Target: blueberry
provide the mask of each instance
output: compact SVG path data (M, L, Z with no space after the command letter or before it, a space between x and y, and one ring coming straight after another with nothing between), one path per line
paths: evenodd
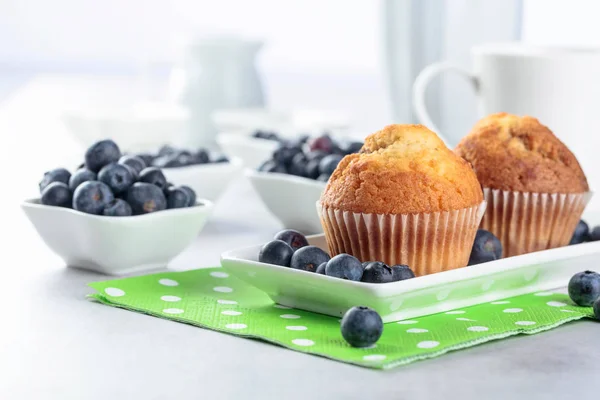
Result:
M308 140L308 144L310 151L314 151L318 150L326 153L331 154L334 146L334 142L329 135L326 134L319 137Z
M148 166L152 165L153 160L156 158L154 155L147 153L138 153L137 156L138 157L143 160L146 166Z
M571 299L580 306L588 307L593 305L594 302L600 298L600 274L592 271L586 271L575 274L570 280L568 284L568 292Z
M311 179L316 179L319 177L320 173L319 165L320 163L320 159L313 159L311 160L306 162L304 170L304 176Z
M210 159L211 161L209 162L216 163L225 163L229 162L229 158L224 155L219 153L212 153Z
M317 274L326 275L325 270L327 264L328 263L324 262L320 264L315 271Z
M578 244L588 241L589 232L589 228L588 224L584 221L582 220L581 219L576 227L572 237L569 244L571 245Z
M177 151L176 150L174 147L173 147L169 145L164 145L159 149L158 154L158 156L163 156L171 154Z
M156 185L144 182L137 182L127 190L125 198L131 207L134 215L138 215L160 211L166 209L167 205L166 199L162 190Z
M115 195L126 191L134 182L134 177L133 175L134 171L125 165L115 163L111 163L103 167L98 174L98 180L108 185Z
M116 162L121 158L121 151L115 142L111 140L102 140L89 147L85 153L85 164L87 168L94 172L97 172L105 166L111 163Z
M322 182L328 182L329 179L331 175L327 174L320 174L316 180Z
M306 163L306 159L303 153L297 153L293 158L291 163L288 168L288 173L292 175L304 177L305 175Z
M287 173L287 171L286 167L281 164L278 163L274 160L266 160L258 169L258 171L262 172L277 173Z
M361 262L356 258L348 254L343 253L335 256L328 261L326 268L326 275L348 280L357 281L361 280L363 273L363 267Z
M597 226L593 228L593 229L589 234L589 241L596 241L600 240L600 226Z
M286 243L280 240L274 240L265 244L260 250L258 260L259 262L289 267L292 256L294 254L294 250Z
M476 234L469 260L468 265L474 265L500 259L502 256L502 246L500 240L490 232L482 229L479 229Z
M364 268L361 280L362 282L373 283L387 283L393 281L393 271L386 263L375 261L377 262L373 262L363 263Z
M177 187L173 187L166 190L167 209L183 208L188 207L190 199L187 191Z
M62 207L71 208L72 204L72 192L66 184L62 182L52 182L43 189L41 196L41 203L45 205Z
M195 155L196 163L199 164L203 164L210 163L210 158L209 153L208 151L204 149L200 149Z
M314 246L305 246L295 251L291 259L290 268L297 269L312 272L316 272L317 267L321 264L330 260L330 256L324 251L318 247Z
M85 168L78 169L71 177L68 184L70 189L74 191L82 182L97 180L97 174L90 170L84 167Z
M314 150L316 151L308 151L310 152L306 153L306 157L308 161L315 160L320 160L326 156L328 154L324 152L319 150Z
M382 335L383 329L383 322L380 316L374 309L362 306L357 307L353 307L346 312L341 321L341 333L344 339L353 347L368 347L376 343Z
M400 281L408 279L414 278L415 276L414 272L406 265L399 264L391 267L392 271L392 280L395 281Z
M125 164L118 164L121 165L127 169L128 169L133 179L134 184L139 178L139 174L134 168L129 165Z
M594 315L597 320L600 320L600 299L597 299L593 306Z
M142 170L148 166L143 159L138 156L131 155L127 155L121 157L118 162L119 164L126 165L130 166L136 173L136 175L139 175Z
M358 153L361 149L364 143L362 142L349 142L341 145L340 148L343 152L343 153L347 155L349 154Z
M179 189L183 190L188 196L188 201L187 205L188 207L195 206L196 204L196 194L194 190L188 186L184 185L180 186Z
M320 174L331 175L339 164L343 157L344 156L336 154L332 154L323 158L320 162L319 166L319 170Z
M273 154L273 160L277 163L286 167L290 166L295 155L302 153L302 148L298 146L295 146L287 144L282 144Z
M147 183L152 184L162 189L166 188L167 181L163 173L159 168L153 167L150 167L143 169L139 176L139 182Z
M116 198L109 202L103 211L103 215L108 216L116 216L114 217L123 216L132 216L132 209L130 205L125 201L121 199Z
M104 208L115 198L111 190L105 183L98 181L88 181L79 185L74 192L73 197L73 209L89 214L102 215Z
M275 235L274 240L281 240L285 242L289 245L295 250L303 247L308 246L308 242L306 238L303 234L296 230L291 229L287 229L279 232Z
M58 168L53 170L45 172L42 179L39 183L39 187L40 193L50 184L54 182L60 182L68 185L71 175L69 171L64 168Z

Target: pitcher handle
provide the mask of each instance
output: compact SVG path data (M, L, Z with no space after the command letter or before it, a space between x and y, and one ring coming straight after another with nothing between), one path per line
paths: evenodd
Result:
M413 85L412 95L413 97L413 105L417 118L419 122L438 134L443 141L449 146L449 141L441 133L436 125L432 120L426 107L425 96L427 88L430 82L439 75L444 72L455 72L464 77L471 83L476 93L479 93L479 82L477 77L463 68L448 62L440 62L429 65L420 72Z

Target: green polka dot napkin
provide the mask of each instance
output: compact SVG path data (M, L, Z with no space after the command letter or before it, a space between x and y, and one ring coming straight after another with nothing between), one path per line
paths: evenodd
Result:
M218 267L180 272L171 272L93 283L89 285L99 292L89 296L104 304L149 314L154 316L247 337L259 339L292 349L370 368L388 368L442 355L450 351L470 347L481 343L522 333L531 334L551 329L567 322L591 316L591 308L574 307L566 295L546 292L531 294L434 315L387 324L378 343L370 348L358 349L350 347L341 336L338 318L313 313L277 305L264 293L230 275Z

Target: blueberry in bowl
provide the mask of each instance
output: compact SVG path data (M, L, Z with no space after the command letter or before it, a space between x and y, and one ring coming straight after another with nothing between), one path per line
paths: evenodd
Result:
M67 169L63 168L58 168L45 172L42 179L39 183L39 189L41 194L45 188L52 183L59 182L68 185L71 177L71 173Z
M96 215L102 215L105 208L108 204L114 200L114 195L109 186L102 182L98 181L87 181L78 186L73 195L73 209L84 213Z
M117 195L126 191L132 186L135 180L135 171L131 171L129 166L116 163L112 163L103 167L98 174L98 180L104 183L112 190L113 194Z

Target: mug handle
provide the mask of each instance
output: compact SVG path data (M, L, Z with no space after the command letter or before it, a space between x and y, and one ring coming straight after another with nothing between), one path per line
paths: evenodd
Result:
M449 62L440 62L431 64L422 70L417 77L413 85L413 105L417 118L419 122L438 134L443 141L449 146L448 140L442 135L430 116L427 110L425 99L426 90L430 82L439 75L444 72L454 72L466 78L472 85L477 94L479 91L479 82L476 76L469 72L465 69Z

